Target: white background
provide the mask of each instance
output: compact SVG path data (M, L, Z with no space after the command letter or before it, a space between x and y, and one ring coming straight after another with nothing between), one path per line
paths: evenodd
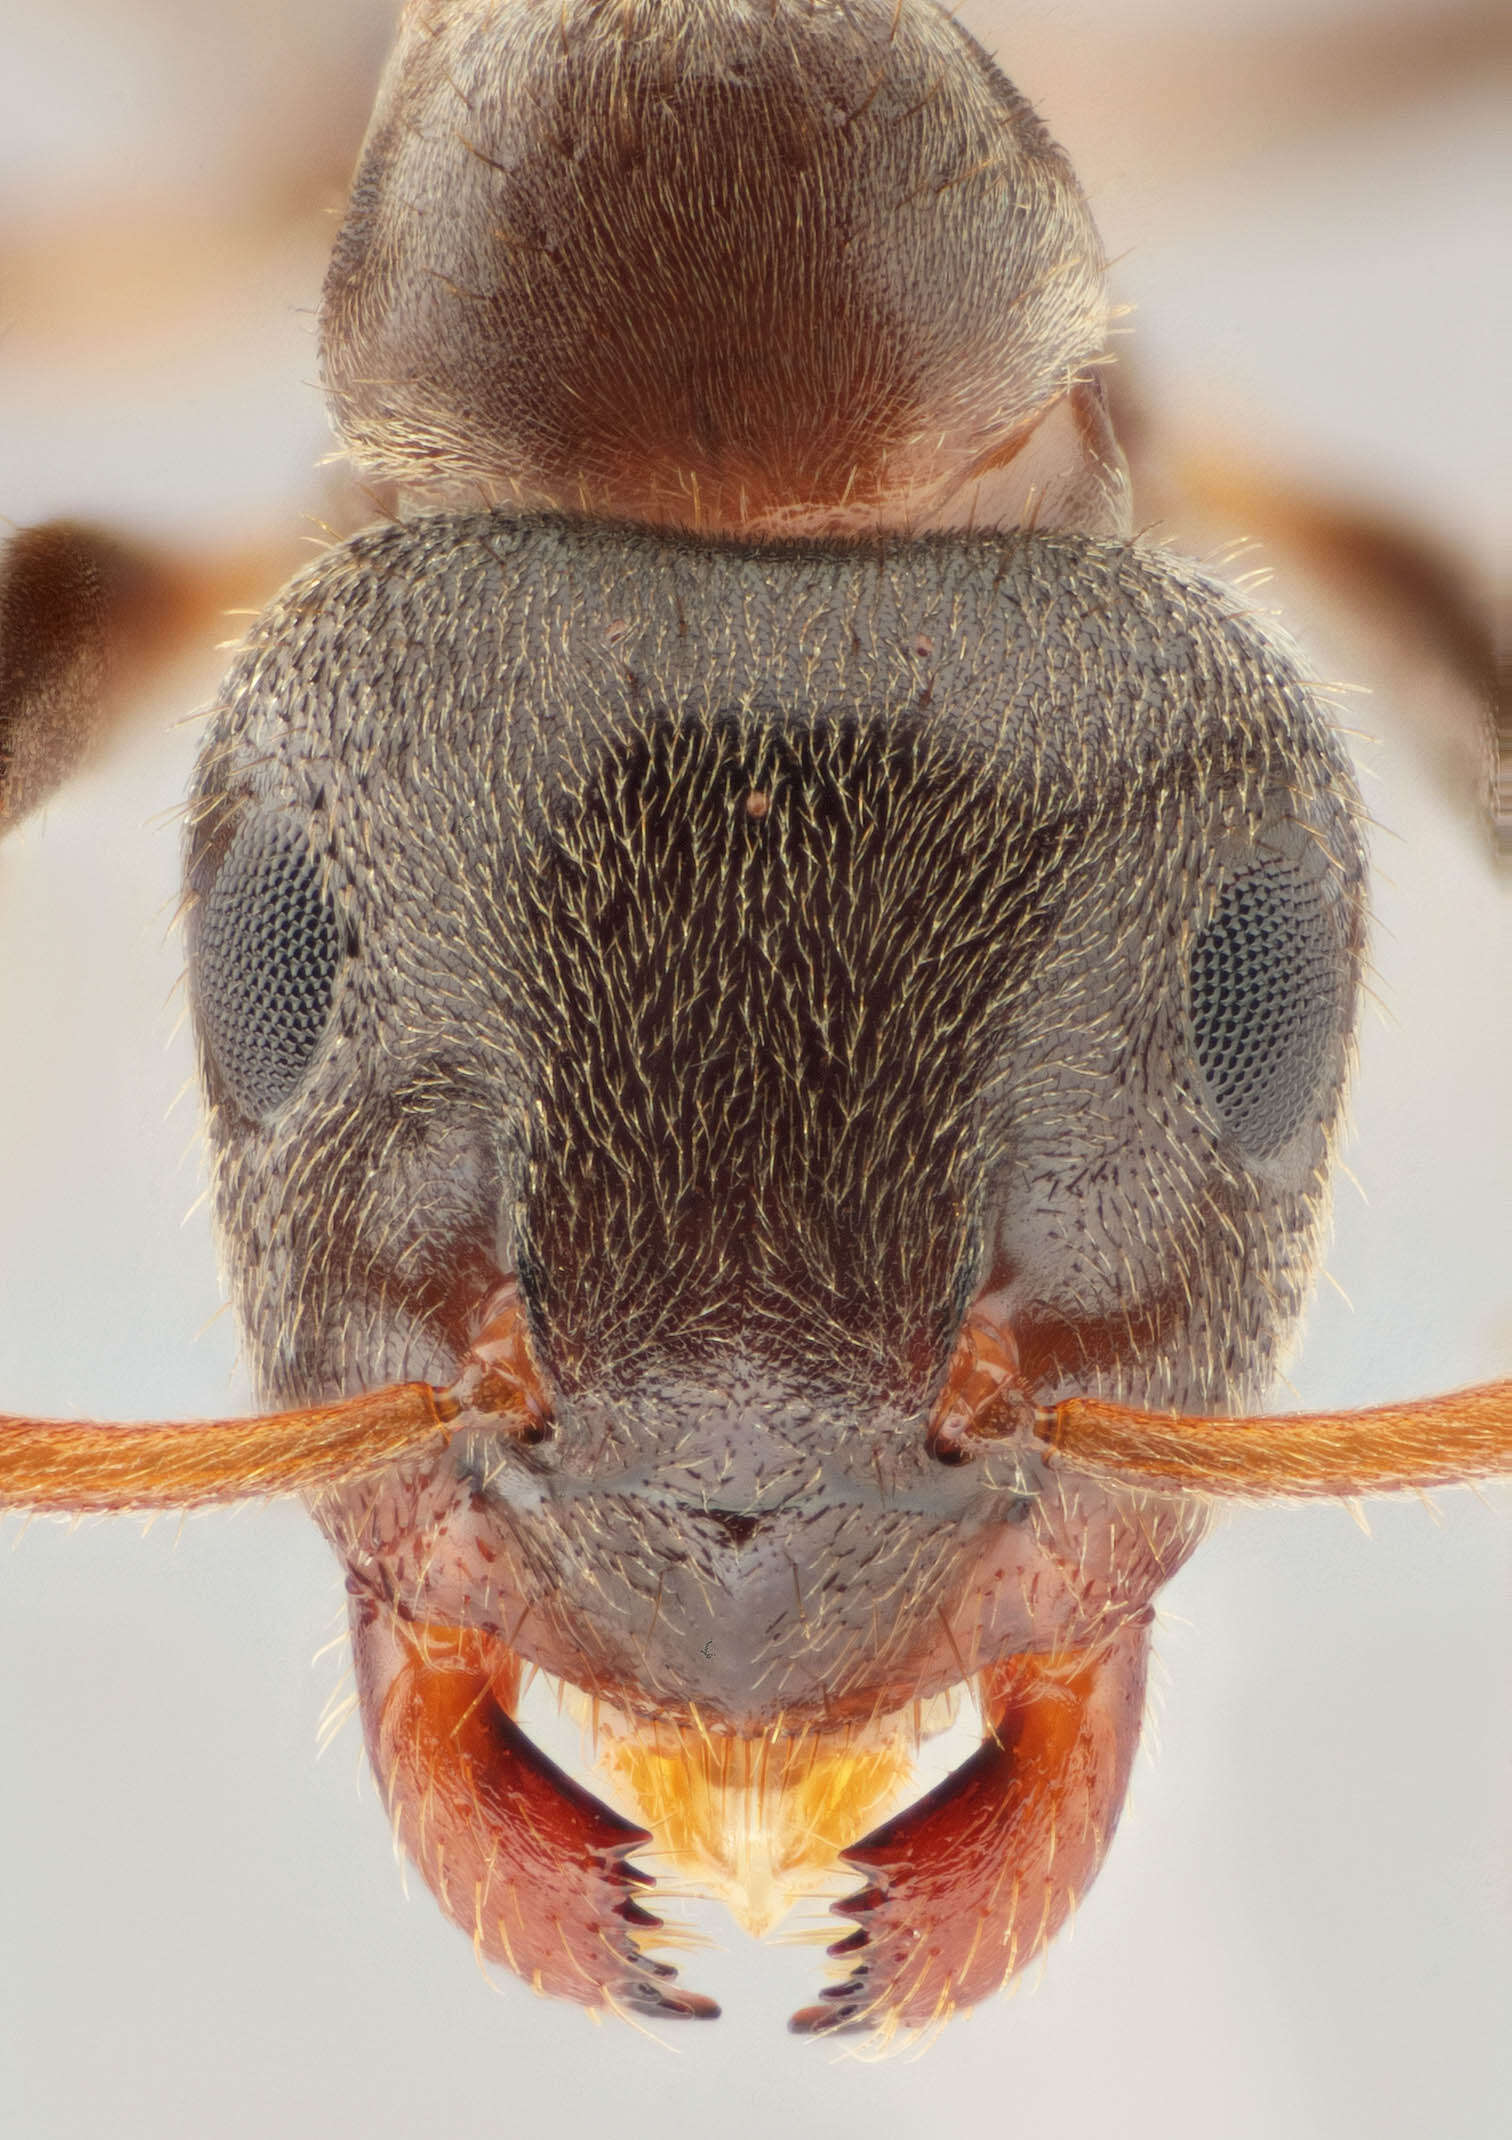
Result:
M670 2048L483 1980L419 1886L406 1903L352 1727L317 1765L315 1723L344 1659L311 1655L340 1626L340 1578L309 1523L286 1507L172 1523L6 1524L0 1534L0 2135L477 2135L531 2130L872 2140L924 2130L1245 2140L1488 2135L1508 2094L1506 1510L1455 1492L1438 1509L1374 1502L1369 1540L1336 1508L1234 1518L1165 1595L1154 1723L1111 1860L1036 1988L979 2010L921 2058L872 2063L784 2036L785 2014L814 1995L819 1952L725 1939L684 1970L727 2009L714 2027L662 2031ZM1490 307L1501 204L1490 63L1417 67L1369 97L1359 67L1265 61L1318 7L1040 4L967 13L1077 157L1104 228L1152 393L1221 412L1249 446L1416 515L1485 559L1508 465ZM69 509L207 547L298 526L325 443L308 317L329 222L245 204L265 163L328 156L333 199L370 89L386 6L11 0L0 79L0 511L21 522ZM171 677L118 753L0 855L0 1403L109 1417L224 1412L245 1401L203 1214L192 1095L175 938L176 822L195 731L170 725L214 688L208 651ZM1303 1402L1364 1401L1465 1383L1509 1368L1506 898L1470 828L1436 792L1385 705L1361 702L1378 839L1376 970L1349 1158L1370 1202L1342 1181L1330 1269L1355 1305L1323 1287L1293 1379ZM1388 41L1391 10L1339 7L1369 50ZM1198 86L1162 104L1161 80Z

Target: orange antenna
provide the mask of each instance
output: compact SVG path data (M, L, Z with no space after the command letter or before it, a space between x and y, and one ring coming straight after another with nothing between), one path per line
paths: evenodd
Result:
M1446 1395L1358 1410L1255 1417L1203 1418L1147 1412L1079 1397L1034 1412L1034 1431L1058 1459L1079 1469L1177 1490L1240 1498L1337 1497L1457 1484L1512 1472L1512 1379L1503 1379Z
M449 1425L463 1409L456 1395L414 1382L326 1404L258 1418L126 1425L38 1420L0 1415L0 1506L78 1513L195 1507L300 1492L343 1482L443 1443Z
M304 1492L339 1484L443 1447L458 1423L533 1441L547 1432L548 1407L532 1361L515 1290L506 1284L491 1303L491 1316L450 1389L413 1381L277 1414L228 1420L128 1425L54 1421L0 1415L0 1506L73 1513L192 1508Z
M449 1390L416 1381L277 1414L228 1420L128 1425L53 1421L0 1415L0 1508L87 1513L190 1508L303 1492L345 1483L391 1464L442 1449L459 1423L525 1441L541 1439L548 1414L513 1317L502 1317L480 1343Z

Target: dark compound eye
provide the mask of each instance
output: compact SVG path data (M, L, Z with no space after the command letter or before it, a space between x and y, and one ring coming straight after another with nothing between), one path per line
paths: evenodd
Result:
M1194 1047L1211 1105L1225 1134L1249 1156L1262 1159L1279 1151L1307 1121L1315 1106L1339 1025L1343 979L1340 945L1322 882L1278 856L1263 856L1224 883L1214 917L1196 938L1191 960L1189 1005Z
M301 825L279 813L254 810L241 821L196 919L193 987L199 1022L231 1099L247 1116L268 1116L294 1094L318 1047L329 1019L340 955L339 928L320 864Z

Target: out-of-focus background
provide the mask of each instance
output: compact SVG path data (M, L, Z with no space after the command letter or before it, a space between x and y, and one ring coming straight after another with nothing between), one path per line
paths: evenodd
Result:
M959 2022L925 2057L875 2063L781 2033L818 1978L816 1948L750 1946L734 1931L683 1970L726 2017L653 2040L487 1983L418 1885L406 1903L352 1727L317 1764L316 1720L342 1673L340 1578L309 1523L286 1507L157 1524L4 1525L0 1551L0 2135L417 2135L547 2130L882 2136L940 2129L1233 2140L1481 2139L1509 2097L1507 1504L1453 1492L1438 1507L1371 1503L1368 1538L1337 1508L1232 1518L1165 1595L1153 1723L1110 1863L1035 1986ZM1492 6L1340 0L981 0L963 13L1070 150L1091 193L1130 313L1121 345L1143 414L1153 530L1221 551L1258 532L1282 569L1274 590L1329 677L1379 686L1349 702L1377 832L1375 979L1329 1272L1292 1375L1301 1402L1372 1401L1505 1373L1511 1353L1507 895L1473 815L1465 746L1412 717L1444 689L1436 661L1398 643L1378 661L1368 618L1315 603L1261 484L1185 511L1162 475L1200 445L1356 511L1394 515L1444 545L1472 594L1488 580L1509 465L1496 298L1507 289L1506 47ZM9 0L0 61L0 512L15 522L86 513L194 556L245 550L248 577L290 569L334 497L312 350L318 277L391 24L389 0ZM106 762L0 852L0 1403L50 1414L190 1416L245 1402L203 1209L176 937L177 807L220 658L206 644L165 679Z

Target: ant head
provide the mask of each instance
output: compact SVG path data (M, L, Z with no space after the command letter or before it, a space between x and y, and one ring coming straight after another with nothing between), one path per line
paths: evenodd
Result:
M650 1355L681 1371L731 1343L784 1346L783 1370L926 1410L971 1299L988 1286L1010 1309L1033 1382L1199 1406L1264 1383L1309 1273L1354 1011L1364 878L1351 778L1324 714L1281 650L1201 577L1153 554L1068 536L948 537L890 547L747 547L561 522L440 514L360 538L294 585L254 633L203 757L192 856L191 983L206 1055L221 1212L266 1395L284 1401L413 1375L449 1382L479 1302L518 1275L539 1360L561 1396L637 1379Z

